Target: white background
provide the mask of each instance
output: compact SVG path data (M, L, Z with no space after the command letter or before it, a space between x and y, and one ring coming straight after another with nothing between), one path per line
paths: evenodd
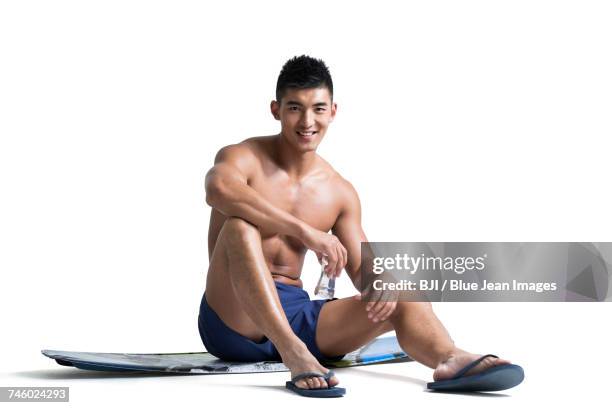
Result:
M278 133L279 125L268 112L279 71L287 58L304 53L326 60L333 76L338 113L319 152L353 183L362 198L364 230L372 241L611 241L610 149L612 98L612 11L608 2L571 1L265 2L107 1L5 1L0 4L0 292L2 385L70 385L72 404L94 406L122 401L171 403L202 406L213 401L313 404L281 390L288 374L178 377L123 377L85 373L59 366L38 354L42 348L118 352L174 352L203 350L195 322L208 264L206 242L210 208L204 204L203 178L219 148L252 136ZM492 401L505 404L552 402L584 403L604 394L610 363L610 304L447 304L433 305L458 345L474 352L500 354L525 367L526 382ZM413 362L399 365L340 370L340 379L349 392L339 405L372 402L486 404L494 398L423 393L432 371ZM310 292L319 273L315 257L309 256L303 277ZM353 294L345 277L339 295Z

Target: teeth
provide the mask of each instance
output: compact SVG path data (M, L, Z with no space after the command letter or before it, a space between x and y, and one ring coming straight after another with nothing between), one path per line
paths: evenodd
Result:
M310 136L314 134L316 132L297 132L301 135L306 136Z

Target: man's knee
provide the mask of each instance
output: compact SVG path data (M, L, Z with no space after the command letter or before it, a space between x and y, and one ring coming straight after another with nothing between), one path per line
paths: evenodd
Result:
M222 230L224 235L226 238L243 239L252 239L254 238L261 239L261 234L260 236L259 230L256 226L241 218L237 217L228 217L224 223Z

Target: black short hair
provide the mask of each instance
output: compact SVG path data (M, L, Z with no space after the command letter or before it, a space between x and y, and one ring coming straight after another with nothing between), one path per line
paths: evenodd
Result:
M285 94L287 89L302 89L326 87L329 91L332 102L333 100L333 86L332 79L327 66L321 59L316 59L306 55L302 55L293 57L286 62L282 68L277 81L276 92L276 100L280 103L282 98Z

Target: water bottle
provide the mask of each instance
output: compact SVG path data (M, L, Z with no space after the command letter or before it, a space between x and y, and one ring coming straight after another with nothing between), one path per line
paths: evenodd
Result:
M318 282L315 289L315 296L325 299L331 299L334 297L335 287L335 278L328 277L325 271L325 266L328 265L327 257L323 255L322 259L321 274Z

